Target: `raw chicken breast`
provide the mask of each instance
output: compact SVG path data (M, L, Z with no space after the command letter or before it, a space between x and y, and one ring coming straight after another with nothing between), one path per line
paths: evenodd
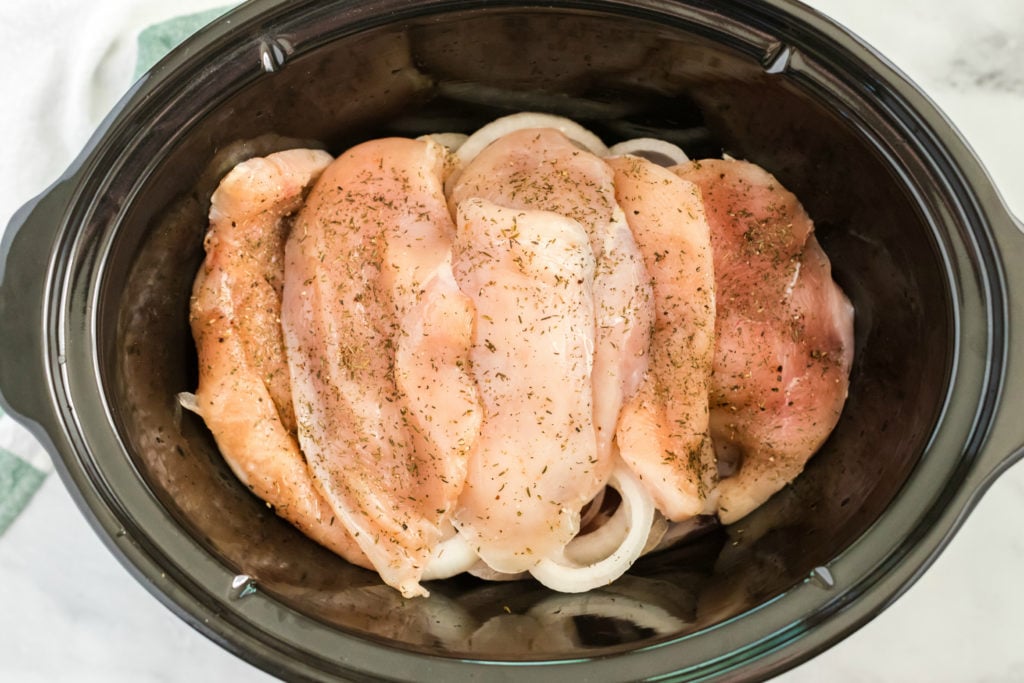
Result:
M435 142L393 138L366 142L346 152L325 171L299 214L287 246L282 320L292 380L299 439L310 465L339 516L386 583L400 590L406 597L427 594L419 582L432 551L439 541L466 478L466 458L478 434L480 415L477 390L467 371L474 314L470 300L457 289L451 272L450 247L454 229L441 188L447 151Z
M853 348L853 307L831 277L830 263L813 236L813 224L795 196L757 165L733 160L707 160L674 167L676 174L701 186L711 234L717 290L716 347L711 396L711 434L723 473L736 472L720 481L719 519L728 524L743 517L795 478L835 427L847 395Z
M585 228L596 262L593 293L597 320L593 376L594 416L599 459L591 480L578 483L590 498L606 484L613 462L612 443L623 401L637 390L647 366L647 351L653 319L652 296L648 277L623 212L616 202L612 171L601 158L579 148L557 129L521 129L503 136L481 151L462 171L448 195L453 209L469 198L480 197L505 207L549 211L574 219Z
M311 476L295 437L288 371L279 320L283 279L284 246L290 223L288 216L299 208L306 190L332 160L325 152L298 149L244 161L227 174L212 197L210 228L205 240L206 258L195 281L191 306L191 324L199 359L199 386L189 406L202 417L213 434L224 458L241 482L307 535L354 564L369 567L369 562L334 513Z
M616 199L624 211L652 281L656 315L652 337L648 372L637 394L625 404L618 424L617 439L621 455L652 495L659 510L672 521L680 521L699 514L715 513L716 458L708 433L708 393L714 353L715 298L712 253L700 189L666 169L639 157L625 156L606 160L615 173Z
M472 369L481 393L484 415L479 439L470 460L468 478L455 517L456 526L491 569L510 574L529 569L543 559L559 552L579 531L579 511L589 499L598 462L592 414L591 353L594 344L593 257L586 233L577 221L554 213L504 208L482 199L465 199L458 207L454 270L459 286L472 298L478 312L471 356Z

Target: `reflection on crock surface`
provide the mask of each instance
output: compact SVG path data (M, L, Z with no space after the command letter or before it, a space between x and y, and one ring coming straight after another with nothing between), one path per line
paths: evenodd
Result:
M709 579L709 567L699 559L683 563L685 568L673 567L677 559L667 560L652 556L641 561L631 573L607 587L576 595L554 593L531 581L493 583L464 576L451 581L427 583L431 597L409 601L389 587L379 584L355 587L341 579L317 586L299 586L282 579L258 582L259 587L294 608L344 628L367 632L377 637L406 641L417 649L480 658L509 659L563 657L582 651L598 654L640 642L663 639L699 629L697 606L698 592ZM698 547L722 545L720 534L696 542Z

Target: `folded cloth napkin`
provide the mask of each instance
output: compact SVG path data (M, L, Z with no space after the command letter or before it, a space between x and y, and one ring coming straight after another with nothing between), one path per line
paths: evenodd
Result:
M127 88L129 73L124 64L110 63L110 55L122 52L115 47L125 39L124 32L132 33L132 25L138 26L140 20L162 3L130 3L114 0L100 3L101 15L120 18L122 22L103 39L92 40L92 50L78 50L75 57L95 62L66 69L63 78L53 78L52 82L62 84L66 106L63 127L67 137L61 141L72 145L84 126L94 127L104 112L99 112L96 104L103 104L104 94L96 92L105 89L123 93ZM47 453L26 429L0 410L0 535L4 532L27 506L53 466ZM134 79L141 76L167 53L196 31L224 13L230 7L220 6L154 23L137 32ZM33 126L41 139L53 122L44 118L36 119L37 111L29 111L26 118L13 122L20 127ZM0 363L18 362L0 351ZM60 54L49 54L51 63L61 63ZM13 205L0 212L0 220L13 211ZM60 157L60 150L42 148L42 152L51 151ZM31 21L34 17L21 16L22 22ZM39 138L33 156L38 157ZM0 16L6 19L9 6ZM28 155L14 155L20 161ZM61 166L50 171L59 174ZM64 163L71 162L68 155ZM120 89L115 83L121 81Z

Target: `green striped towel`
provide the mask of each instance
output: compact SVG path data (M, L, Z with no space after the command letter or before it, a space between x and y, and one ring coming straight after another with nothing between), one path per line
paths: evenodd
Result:
M29 432L0 409L0 535L25 507L53 467L49 457Z
M4 532L26 507L47 476L53 469L53 464L44 450L28 431L0 410L0 535ZM168 52L197 30L227 11L231 7L222 7L177 17L148 27L138 34L135 78L139 77Z

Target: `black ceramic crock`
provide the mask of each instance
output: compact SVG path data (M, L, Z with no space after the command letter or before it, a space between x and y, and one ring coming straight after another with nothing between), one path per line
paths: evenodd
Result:
M4 404L47 445L68 488L100 536L141 583L190 624L235 653L281 677L317 679L601 681L761 678L792 667L852 632L881 611L928 567L992 480L1022 455L1024 439L1024 239L976 158L936 108L885 60L820 14L789 0L512 2L362 0L350 2L255 0L230 13L173 52L131 89L62 179L17 214L4 240L0 294L1 386ZM798 480L745 520L641 561L620 582L585 595L558 596L531 582L491 584L465 577L431 584L432 598L404 601L371 574L343 563L282 522L232 478L200 421L180 412L173 396L195 386L195 358L187 324L189 288L199 263L209 194L229 166L246 157L304 143L335 151L369 136L472 129L500 114L529 109L569 115L610 142L646 134L673 140L697 157L729 154L761 163L802 198L856 312L856 353L850 397L836 432Z

